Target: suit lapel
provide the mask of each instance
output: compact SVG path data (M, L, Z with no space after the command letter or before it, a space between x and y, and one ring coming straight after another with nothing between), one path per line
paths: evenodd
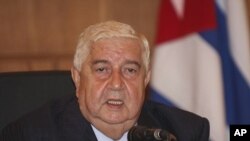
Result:
M61 127L61 129L59 129L62 133L59 134L63 136L62 137L61 139L64 141L97 141L97 140L90 124L82 115L81 113L76 99L75 99L71 102L67 104L69 104L66 108L62 116L61 120L59 124Z
M143 126L150 128L158 128L166 130L171 133L177 136L175 128L173 128L173 124L172 121L174 120L170 120L168 116L167 117L166 109L164 112L166 113L162 113L162 110L161 112L160 107L156 107L156 105L149 101L145 103L142 109L142 111L138 121L138 125Z
M138 121L138 125L144 126L150 128L161 128L161 123L156 118L154 115L154 111L152 110L152 106L151 108L146 102L143 107L139 118Z

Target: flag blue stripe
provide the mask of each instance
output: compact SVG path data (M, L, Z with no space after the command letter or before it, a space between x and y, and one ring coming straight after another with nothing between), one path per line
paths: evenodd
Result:
M216 6L217 18L217 29L205 32L200 32L200 34L210 45L216 49L221 58L223 78L225 97L227 123L230 124L250 124L250 101L249 103L250 97L250 88L246 81L242 75L234 62L230 52L229 43L228 33L227 28L226 17L222 11L217 7Z
M153 88L151 87L149 87L149 99L150 99L157 102L167 105L172 107L176 107L176 105L172 102L166 98L165 98L158 92Z

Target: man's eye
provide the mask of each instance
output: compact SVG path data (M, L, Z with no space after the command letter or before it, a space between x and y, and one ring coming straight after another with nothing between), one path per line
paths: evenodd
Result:
M136 74L138 70L134 68L126 68L125 70L126 74L132 75Z
M136 73L137 71L136 70L132 68L128 68L127 71L131 73Z
M102 72L106 71L106 68L97 68L96 71L98 72Z

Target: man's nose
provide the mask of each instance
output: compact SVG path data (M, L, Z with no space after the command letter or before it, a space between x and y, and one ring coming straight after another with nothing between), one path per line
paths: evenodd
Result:
M123 83L122 74L121 76L120 72L114 72L112 73L111 82L111 87L114 89L121 89L123 87Z

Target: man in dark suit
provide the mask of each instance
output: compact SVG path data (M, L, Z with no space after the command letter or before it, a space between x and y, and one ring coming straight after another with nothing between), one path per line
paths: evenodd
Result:
M168 131L180 141L207 141L209 136L209 125L208 120L191 113L177 109L171 108L149 101L145 101L145 89L150 79L150 48L146 39L143 35L135 32L133 28L126 24L113 21L108 21L90 26L82 33L79 40L74 58L74 65L71 70L74 83L76 87L76 96L67 97L54 101L35 111L27 115L6 127L0 135L0 140L7 141L19 141L23 140L28 141L87 141L111 141L113 140L126 141L128 132L133 126L143 126L149 128L160 128Z

